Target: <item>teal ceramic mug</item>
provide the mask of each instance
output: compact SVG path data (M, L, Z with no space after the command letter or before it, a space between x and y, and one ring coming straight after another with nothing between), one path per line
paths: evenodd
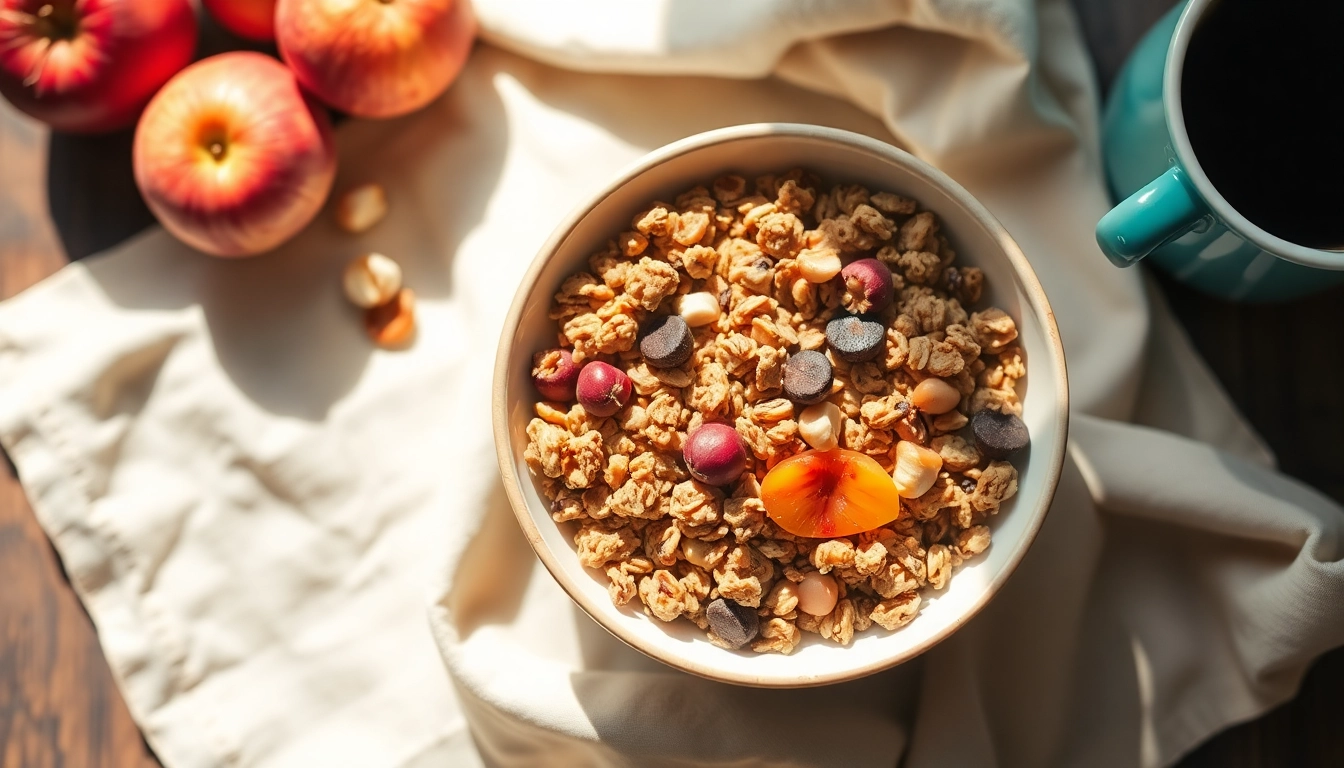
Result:
M1274 236L1236 211L1212 184L1192 149L1183 116L1181 90L1183 67L1190 40L1203 15L1218 0L1191 0L1174 8L1153 27L1131 55L1117 79L1105 111L1103 125L1103 158L1112 193L1120 201L1096 226L1097 242L1109 260L1118 266L1130 266L1146 256L1180 280L1204 292L1232 300L1271 301L1290 299L1344 282L1344 253L1306 247ZM1262 50L1247 55L1266 55Z

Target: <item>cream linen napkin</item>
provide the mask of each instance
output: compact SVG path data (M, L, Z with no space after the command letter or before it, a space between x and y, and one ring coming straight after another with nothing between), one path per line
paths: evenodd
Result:
M482 0L476 7L491 45L480 45L459 82L427 111L392 122L351 121L340 129L341 185L374 178L390 187L390 219L356 241L337 234L327 215L274 255L231 263L195 255L158 230L67 270L0 307L0 436L97 627L111 666L150 742L168 766L749 765L962 765L1155 765L1167 763L1211 732L1290 697L1311 657L1344 641L1340 509L1280 474L1136 274L1108 267L1092 245L1091 225L1106 206L1096 154L1095 92L1074 20L1064 2L770 0L534 3ZM760 120L832 124L892 141L939 165L983 200L1017 237L1048 290L1068 349L1075 413L1070 460L1053 510L1034 548L998 598L971 624L916 662L859 682L811 691L763 691L721 686L675 673L621 645L580 614L536 563L512 521L495 469L488 413L492 353L508 300L532 253L567 210L644 150L707 128ZM397 257L421 299L419 340L407 353L372 352L336 284L343 260L367 248ZM577 74L553 68L669 75Z

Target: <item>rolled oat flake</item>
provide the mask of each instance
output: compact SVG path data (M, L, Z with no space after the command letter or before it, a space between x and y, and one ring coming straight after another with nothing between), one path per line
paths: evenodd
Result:
M716 597L706 608L706 617L713 632L735 650L742 647L757 637L759 629L759 619L755 610L741 605L737 602Z

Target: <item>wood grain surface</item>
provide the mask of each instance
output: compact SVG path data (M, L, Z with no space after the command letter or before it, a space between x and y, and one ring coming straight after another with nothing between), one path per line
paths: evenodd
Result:
M93 627L61 570L59 561L36 522L11 468L0 470L0 764L7 768L136 768L159 765L133 723L101 653ZM1276 452L1284 470L1344 502L1344 401L1337 384L1344 379L1344 344L1338 312L1344 305L1344 288L1287 306L1241 307L1201 296L1161 277L1162 287L1194 342L1235 401ZM51 136L39 126L0 103L0 299L12 296L66 264L117 243L151 223L130 176L130 131L97 138ZM1337 722L1344 709L1344 649L1336 649L1312 666L1296 699L1258 719L1222 732L1181 761L1182 768L1261 768L1344 765L1344 733ZM1137 39L1174 0L1073 0L1095 58L1099 82L1108 83ZM206 50L231 43L215 35L206 39Z
M7 768L68 768L112 766L131 768L158 765L132 720L103 657L92 624L62 572L60 563L29 507L10 465L0 471L0 764ZM0 102L0 298L9 298L67 263L57 234L46 209L47 132Z

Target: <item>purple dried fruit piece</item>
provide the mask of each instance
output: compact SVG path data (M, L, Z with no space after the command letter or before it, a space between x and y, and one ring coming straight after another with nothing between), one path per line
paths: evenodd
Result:
M641 331L639 346L646 363L657 368L670 368L680 366L690 358L693 350L693 340L691 331L684 319L677 315L666 315L653 318L647 322Z
M574 363L570 351L558 348L541 351L533 356L532 381L539 394L546 400L561 402L572 402L575 398L577 381L580 373L580 366Z
M624 372L605 362L595 361L583 366L578 377L576 391L578 401L590 415L602 418L614 415L625 405L631 395L632 385L630 380Z
M982 454L992 459L1005 459L1029 445L1029 434L1025 423L1016 415L998 412L986 409L975 413L971 418L970 425L976 446Z
M964 283L964 279L962 273L955 267L949 266L944 269L942 273L942 284L949 293L954 294L959 294Z
M786 397L797 403L810 405L823 401L830 393L833 381L833 368L825 355L815 350L803 350L790 357L785 364L783 374L783 390Z
M713 632L733 649L739 649L756 638L759 632L759 618L755 610L741 605L734 601L721 598L716 598L707 605L706 618Z
M881 312L891 305L894 299L894 289L891 271L884 263L875 258L865 258L853 262L843 268L841 275L846 291L842 298L842 302L847 310L856 314Z
M863 362L876 358L885 349L885 325L879 320L867 315L843 315L833 319L826 325L826 336L828 344L834 353L846 362Z
M690 473L701 482L716 486L728 485L736 481L746 469L747 461L746 448L736 430L729 425L717 422L711 422L702 425L687 436L683 443L683 457Z

